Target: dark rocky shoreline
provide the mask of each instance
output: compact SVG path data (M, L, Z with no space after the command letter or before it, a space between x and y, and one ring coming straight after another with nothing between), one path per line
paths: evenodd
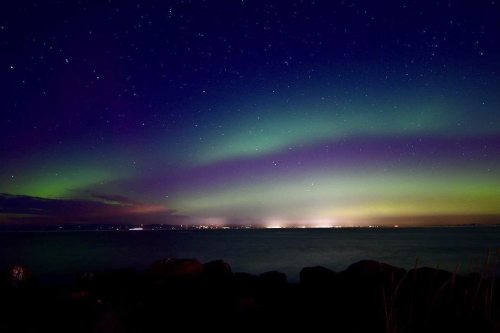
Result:
M341 272L335 272L323 267L305 267L300 273L300 283L289 283L285 274L274 271L256 275L232 272L230 265L221 260L203 264L193 259L167 259L154 262L147 270L140 272L131 269L81 273L71 285L41 285L26 267L16 266L0 274L0 332L131 332L206 331L231 331L293 330L350 332L500 332L500 279L476 273L463 275L426 267L408 270L373 261L359 261Z

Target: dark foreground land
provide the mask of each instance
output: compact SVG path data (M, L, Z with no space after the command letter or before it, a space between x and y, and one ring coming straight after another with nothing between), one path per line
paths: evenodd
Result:
M80 274L72 285L43 285L38 283L27 268L16 266L0 275L0 332L159 332L200 331L208 332L273 331L390 332L500 332L500 279L479 274L459 275L446 271L429 268L406 270L373 261L361 261L338 273L322 267L305 267L300 274L300 283L288 283L285 275L278 272L269 272L256 276L244 273L233 273L229 265L221 260L202 264L195 260L176 260L168 259L155 262L144 273L130 269Z

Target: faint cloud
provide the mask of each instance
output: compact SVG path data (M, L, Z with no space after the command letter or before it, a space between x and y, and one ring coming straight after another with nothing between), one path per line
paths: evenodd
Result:
M0 193L0 214L2 223L17 222L23 222L40 224L63 223L92 223L115 224L175 224L186 223L188 217L178 215L173 211L164 206L141 203L120 195L93 195L92 197L100 200L83 200L51 199L20 195L13 195L5 193Z

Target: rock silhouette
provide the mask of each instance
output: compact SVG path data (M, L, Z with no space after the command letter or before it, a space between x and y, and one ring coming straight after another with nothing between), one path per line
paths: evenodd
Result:
M202 330L232 331L291 330L302 328L312 331L323 330L340 332L499 332L500 311L499 304L498 278L479 274L459 275L442 270L424 267L407 271L387 264L366 260L355 263L338 273L320 266L302 268L299 283L289 283L285 274L275 271L267 272L257 276L245 273L234 273L229 264L221 260L204 263L191 259L164 259L153 262L147 270L140 272L130 269L83 273L76 277L74 283L65 285L39 284L27 267L17 266L0 274L0 332L151 332L168 331L178 327L185 331Z

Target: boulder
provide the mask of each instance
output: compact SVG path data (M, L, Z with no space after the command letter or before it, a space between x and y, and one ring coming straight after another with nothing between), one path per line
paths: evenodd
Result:
M335 272L327 268L320 266L313 267L306 267L301 270L300 275L300 280L301 284L308 287L323 286L329 285L335 283L337 275Z
M406 270L402 268L397 267L371 260L362 260L351 265L344 271L340 273L340 277L342 277L344 283L358 285L360 283L369 285L371 289L382 284L387 289L394 289L402 280L406 275Z
M226 281L232 277L233 275L231 268L229 264L222 260L216 260L203 264L203 271L205 276L211 280Z
M384 263L372 260L363 260L355 263L349 266L344 272L351 274L379 274L388 275L392 274L395 276L400 277L404 276L406 272L405 269L397 267Z
M154 262L150 267L149 270L152 275L159 278L191 279L201 277L204 271L204 266L198 261L194 259L173 259L169 258Z
M286 274L279 272L275 271L271 271L271 272L262 273L259 277L259 281L261 285L263 285L267 287L282 287L286 286L287 283Z

